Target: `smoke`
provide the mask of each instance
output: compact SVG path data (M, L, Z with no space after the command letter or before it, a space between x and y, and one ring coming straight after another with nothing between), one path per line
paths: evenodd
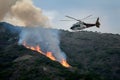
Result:
M36 27L40 26L45 27L49 27L50 25L49 21L47 16L43 15L42 11L41 9L34 6L32 2L32 0L1 0L0 3L0 21L5 21L15 25L23 26L27 26L30 27L28 26Z
M41 49L44 53L48 52L52 52L53 55L57 61L61 62L64 58L65 61L66 59L65 53L61 51L59 44L60 44L59 37L59 31L57 30L52 29L48 28L45 27L51 27L48 19L42 12L43 11L39 8L37 8L33 5L32 0L0 0L0 21L5 21L15 25L23 26L27 26L21 29L23 30L20 32L20 36L18 44L19 42L20 46L21 44L22 46L25 41L27 45L35 47L35 46L39 45Z
M41 27L34 28L30 27L32 28L26 28L21 32L20 37L19 44L23 44L23 42L26 42L27 45L35 47L35 46L39 45L41 49L44 53L48 52L52 52L54 57L55 57L57 61L61 62L63 58L65 60L66 60L66 56L65 56L64 52L61 51L59 45L60 44L59 37L59 31L57 30L52 29L40 28Z
M9 13L12 6L16 1L17 0L0 0L0 20L3 20L4 18L7 14L8 13Z

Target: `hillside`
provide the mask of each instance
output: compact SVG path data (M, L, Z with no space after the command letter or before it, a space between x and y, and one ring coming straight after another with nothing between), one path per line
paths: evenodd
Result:
M61 30L60 39L61 43L60 46L62 50L66 53L68 62L72 67L73 68L67 68L63 67L60 63L53 61L50 60L44 56L34 51L27 49L23 46L17 44L17 42L19 38L18 34L20 33L21 29L21 28L13 26L13 25L3 22L4 23L0 23L0 80L120 80L120 76L119 78L120 72L120 35L116 34L91 32L86 31L74 32L70 32Z

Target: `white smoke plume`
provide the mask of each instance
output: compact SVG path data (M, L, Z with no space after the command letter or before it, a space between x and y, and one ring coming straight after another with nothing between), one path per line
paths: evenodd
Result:
M20 35L19 45L20 44L24 43L24 40L27 44L27 45L35 47L35 46L39 45L41 48L41 49L44 53L48 52L52 52L54 57L55 57L57 61L61 62L63 58L65 60L66 60L66 56L65 56L64 52L62 52L59 46L60 43L59 38L59 31L58 30L50 29L42 28L38 27L36 28L30 27L32 28L26 28L23 30L22 31Z
M41 9L34 6L32 2L32 0L0 0L0 20L3 21L4 21L17 25L19 24L19 26L26 26L30 27L28 26L36 27L40 26L45 27L49 27L50 25L49 21L47 16L43 15L42 11Z

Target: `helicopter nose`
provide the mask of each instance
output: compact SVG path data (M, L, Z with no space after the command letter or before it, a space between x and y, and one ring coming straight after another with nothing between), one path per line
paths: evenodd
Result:
M75 28L73 27L69 28L73 30Z

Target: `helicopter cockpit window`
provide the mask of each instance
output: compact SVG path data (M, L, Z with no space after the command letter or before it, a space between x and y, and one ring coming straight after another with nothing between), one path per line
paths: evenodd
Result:
M80 27L80 25L75 25L75 27Z

